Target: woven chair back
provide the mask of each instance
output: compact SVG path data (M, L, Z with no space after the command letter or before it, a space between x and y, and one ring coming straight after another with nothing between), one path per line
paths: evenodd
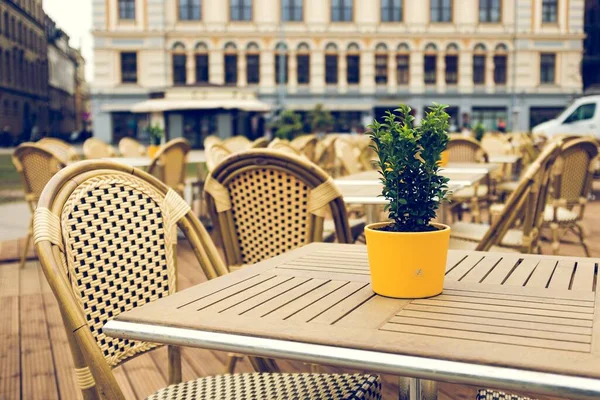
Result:
M209 235L184 201L174 191L143 171L108 161L85 161L66 168L59 172L44 189L34 219L34 239L44 273L58 301L71 345L77 381L86 398L120 399L124 398L110 370L128 359L158 346L150 343L113 338L102 333L104 324L122 313L169 295L177 291L177 272L176 265L177 225L183 231L207 277L211 279L228 273ZM180 359L176 350L169 349L173 358L170 371L171 381L181 380Z
M513 149L511 144L506 136L502 134L489 133L484 135L481 141L481 146L485 152L489 155L504 155L513 153Z
M540 155L529 167L519 182L518 186L511 194L504 205L501 215L492 224L478 245L477 250L487 251L494 245L500 244L509 230L516 227L517 223L523 234L522 244L520 251L524 253L531 253L537 249L539 240L539 232L543 223L544 208L548 198L550 177L553 163L559 152L558 143L546 147Z
M40 145L33 143L23 143L15 149L12 156L12 160L15 167L21 176L23 182L26 201L30 204L31 209L35 209L35 206L45 186L58 171L64 167L65 162L58 157L55 153Z
M84 154L87 159L96 159L101 158L112 157L116 156L116 152L112 146L99 139L93 137L86 140L83 145L83 150Z
M205 154L208 171L214 170L219 163L232 154L230 150L221 143L215 141L209 144L209 146L205 148Z
M148 169L148 173L154 176L164 183L169 187L174 189L179 195L183 196L186 178L187 157L191 148L189 143L186 139L178 138L170 141L161 147L153 159L151 164Z
M265 137L261 137L251 142L250 148L265 148L268 146L269 142L269 140Z
M556 204L567 207L571 207L578 204L585 204L592 190L592 182L598 156L598 144L593 138L578 138L569 140L563 143L561 150L553 170L553 198L561 204Z
M315 154L318 140L315 134L311 134L307 135L302 135L295 138L289 144L306 157L311 161L315 162Z
M447 147L450 162L455 162L478 163L488 162L488 155L481 146L480 143L473 139L461 136L451 135L451 137Z
M356 146L347 138L341 135L335 142L335 154L343 169L343 174L350 175L358 173L364 170L362 163L360 161L360 152Z
M123 157L141 157L146 155L147 151L146 147L138 141L130 137L123 137L119 142L119 151Z
M292 146L288 140L276 138L271 141L267 147L269 149L283 152L289 154L297 156L301 156L303 154L299 150Z
M62 140L57 138L52 138L46 137L41 139L37 142L38 144L54 153L65 165L70 162L78 160L78 154L76 149L68 143Z
M231 153L235 153L247 150L251 148L251 141L244 136L234 136L223 140L223 144Z
M205 185L205 191L212 220L224 248L228 265L232 267L259 262L311 242L323 240L323 218L330 213L334 220L338 242L346 243L352 241L342 196L330 176L318 167L301 157L269 149L256 149L230 156L211 173Z

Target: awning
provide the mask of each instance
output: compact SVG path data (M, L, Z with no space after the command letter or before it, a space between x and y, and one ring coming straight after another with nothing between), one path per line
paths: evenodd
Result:
M246 111L267 112L271 110L271 106L261 101L253 99L212 99L196 100L192 99L188 100L166 99L151 99L136 104L131 107L132 113L148 113L181 110L190 110L225 109L227 110L238 109Z
M370 102L356 103L338 103L333 101L329 102L326 100L322 102L324 110L335 111L370 111L374 108ZM299 111L309 111L315 109L315 104L309 103L311 104L301 104L287 103L284 108Z
M135 104L120 104L109 103L105 104L101 104L100 109L102 112L130 112L132 107Z

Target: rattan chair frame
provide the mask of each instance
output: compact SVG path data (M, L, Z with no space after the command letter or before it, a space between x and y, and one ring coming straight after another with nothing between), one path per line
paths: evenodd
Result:
M220 242L223 246L227 265L232 269L242 266L244 262L242 255L241 241L236 230L234 219L234 206L224 210L218 211L217 205L218 201L209 189L209 180L214 180L217 185L225 187L225 191L229 197L227 186L233 179L246 172L260 169L267 166L273 170L281 171L295 177L306 184L312 192L321 185L328 185L338 192L324 205L328 206L334 221L335 229L338 241L342 243L352 243L352 237L342 196L335 186L330 176L316 165L300 157L281 152L268 149L256 149L230 156L214 170L210 174L207 181L205 193L207 205ZM323 240L323 217L309 212L306 243ZM270 254L263 257L275 256L277 254Z
M549 192L549 184L552 166L559 152L559 144L549 145L533 164L527 170L515 191L511 193L498 217L493 219L492 223L477 245L476 250L481 251L488 251L494 246L499 246L515 248L522 253L530 253L539 252L539 244L540 232L543 222L543 215ZM522 243L517 246L508 246L502 243L504 238L509 231L515 227L519 221L519 227L522 231Z
M285 153L294 155L298 156L302 156L302 153L296 148L292 146L288 140L276 138L268 144L267 148L273 150L280 151Z
M337 159L335 151L335 143L338 137L333 135L326 135L318 142L315 151L316 164L318 165L329 174L332 176L337 176Z
M97 159L101 158L114 157L117 155L115 149L109 144L101 140L94 137L91 137L86 140L83 145L83 150L84 154L87 159Z
M183 138L177 138L168 142L159 149L152 161L148 169L148 173L154 176L172 188L182 197L185 189L186 181L186 176L187 156L191 149L189 142ZM178 161L173 159L172 155L175 150L180 150L183 154L183 165L180 166L179 173L173 176L168 174L172 173L167 168L173 163Z
M306 135L301 135L293 139L290 143L290 145L306 157L312 162L316 162L316 150L318 139L316 134L308 134Z
M52 175L61 169L67 164L56 153L41 145L34 143L23 143L16 148L12 156L12 161L21 178L25 195L25 200L29 207L31 213L31 217L20 262L20 268L24 267L27 259L27 255L30 247L33 233L33 217L43 188L51 178ZM39 160L43 160L39 165L35 165L40 161L33 162L29 168L29 157L34 156ZM32 171L27 171L30 167Z
M147 148L141 143L135 139L131 137L123 137L119 142L118 146L120 154L124 157L142 157L147 155Z
M56 138L49 137L45 137L36 142L41 146L53 152L65 165L71 162L79 160L79 156L76 149L68 143L60 139Z
M252 145L252 143L246 136L233 136L223 140L222 144L232 153L236 153L250 149Z
M267 147L269 143L269 139L268 139L265 137L261 137L251 142L250 148L265 148Z
M560 153L554 165L552 173L552 187L551 194L552 220L544 223L546 227L550 228L552 236L552 249L554 254L558 254L560 249L561 231L571 231L576 235L587 256L590 257L590 253L582 223L587 203L592 190L593 178L599 156L598 144L594 138L570 138L562 144ZM587 169L583 171L572 171L567 168L566 160L579 152L584 152L589 159ZM559 211L561 207L577 213L575 220L564 221L559 218ZM565 190L567 184L582 182L581 191L570 196L566 195Z
M206 164L209 172L213 170L225 159L233 153L224 145L220 142L214 141L208 145L205 149Z
M116 175L126 181L141 182L149 187L165 202L163 206L168 206L168 198L175 199L177 205L186 204L176 195L170 195L174 192L152 176L140 170L109 161L84 161L70 166L62 170L53 177L41 194L35 218L35 237L36 247L44 273L52 290L58 301L70 345L77 377L84 399L121 399L125 398L117 383L111 369L125 361L154 347L155 345L141 346L139 351L134 354L127 354L112 366L108 363L88 325L88 317L75 293L75 289L67 273L72 267L65 248L68 242L61 216L73 194L81 185L93 179L113 179ZM182 208L176 223L190 244L201 267L209 280L226 274L227 270L207 232L189 208ZM181 361L179 349L175 347L169 347L169 383L177 383L181 381ZM168 266L173 272L174 284L169 287L169 293L173 292L177 289L176 256ZM167 233L165 228L165 236L173 235L170 251L176 252L176 230Z

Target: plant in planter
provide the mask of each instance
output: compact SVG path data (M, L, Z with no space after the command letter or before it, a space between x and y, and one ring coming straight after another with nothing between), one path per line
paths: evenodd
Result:
M398 115L388 111L382 124L375 120L369 127L373 150L377 153L383 189L382 195L390 202L386 207L391 222L371 224L365 228L373 288L376 293L391 297L409 298L428 297L442 292L450 230L448 226L431 222L436 216L436 212L447 193L447 179L439 174L441 155L450 140L447 133L449 116L445 111L446 106L433 104L419 126L415 127L410 107L402 105L396 111Z
M283 110L278 116L270 125L270 128L274 130L275 136L280 139L288 140L292 140L294 137L303 133L303 126L300 115L296 113L292 110Z
M473 132L474 136L477 141L481 141L483 137L485 134L485 127L481 122L477 122L473 129Z
M334 124L334 120L330 112L324 109L322 104L317 104L313 110L311 111L309 116L310 120L311 128L312 132L317 133L318 136L322 136L333 128Z
M146 129L150 137L150 145L148 149L148 155L153 158L160 146L164 135L164 130L160 125L154 124L156 125L151 125Z

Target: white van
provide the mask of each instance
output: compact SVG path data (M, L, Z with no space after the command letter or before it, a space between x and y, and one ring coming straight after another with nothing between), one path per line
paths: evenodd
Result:
M547 136L551 136L563 134L582 135L589 135L600 139L600 95L582 97L576 100L570 105L558 116L554 119L550 120L538 125L532 129L533 133L545 134Z

